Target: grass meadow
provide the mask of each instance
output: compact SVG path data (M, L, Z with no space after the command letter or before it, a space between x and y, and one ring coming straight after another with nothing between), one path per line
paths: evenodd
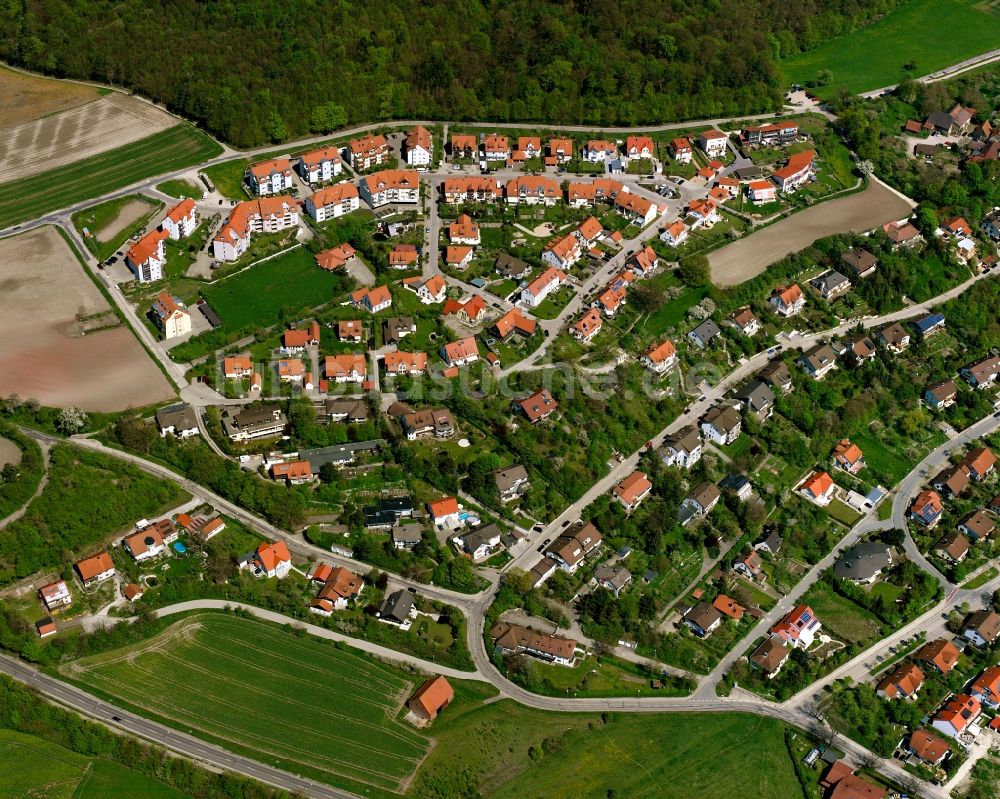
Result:
M815 49L783 59L778 65L789 83L805 83L816 80L818 73L825 68L832 72L832 82L815 90L823 98L834 96L843 87L853 94L898 83L908 77L923 76L1000 46L1000 14L982 0L910 0L877 22L848 34L828 40Z
M116 148L69 165L0 185L0 228L18 224L107 193L155 175L197 164L222 152L221 148L214 140L187 123L183 123L122 147Z
M208 612L186 618L153 639L131 647L75 662L66 668L67 674L93 690L155 719L235 751L302 775L365 794L372 788L397 792L420 763L430 745L427 737L395 717L420 680L354 652L259 621Z

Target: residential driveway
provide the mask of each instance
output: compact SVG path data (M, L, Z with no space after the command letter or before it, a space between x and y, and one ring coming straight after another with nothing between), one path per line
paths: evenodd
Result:
M871 180L866 191L825 202L794 214L708 255L713 284L723 288L738 285L762 273L769 265L794 252L804 249L820 238L849 231L860 232L871 230L885 223L909 215L913 207L911 203L876 180Z

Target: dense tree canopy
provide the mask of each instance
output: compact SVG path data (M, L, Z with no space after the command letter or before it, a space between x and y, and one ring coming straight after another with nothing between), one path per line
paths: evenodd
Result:
M781 100L775 60L867 23L897 5L900 0L806 0L792 5L763 0L713 0L699 5L675 0L568 0L556 3L521 0L413 3L390 0L316 2L157 0L30 0L0 4L0 58L53 75L93 79L130 87L187 116L233 144L250 145L313 132L324 133L347 122L413 117L603 124L635 124L770 110Z

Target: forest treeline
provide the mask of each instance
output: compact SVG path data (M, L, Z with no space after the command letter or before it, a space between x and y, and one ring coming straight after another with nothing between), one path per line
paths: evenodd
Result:
M162 103L234 145L247 146L332 130L347 123L407 118L631 125L774 110L782 98L776 60L873 21L904 0L804 0L791 4L767 0L709 0L701 4L677 0L575 0L531 2L527 0L427 0L417 3L394 0L300 0L17 0L0 0L0 59L54 76L92 79L129 88Z

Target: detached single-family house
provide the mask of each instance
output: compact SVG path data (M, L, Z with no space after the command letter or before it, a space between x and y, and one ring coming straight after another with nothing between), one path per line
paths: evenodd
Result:
M728 144L728 138L725 133L718 130L713 129L704 132L700 134L697 140L698 145L709 158L720 158L724 156L727 150Z
M501 501L506 503L518 498L526 491L530 484L529 476L525 467L521 464L494 472L494 479Z
M991 356L969 364L961 369L961 376L975 389L983 389L991 387L995 383L997 376L1000 372L1000 357Z
M72 598L67 583L63 580L60 580L41 587L38 592L40 598L47 610L52 611L64 607L69 607L72 603Z
M581 342L588 343L595 336L599 333L603 325L603 320L600 312L594 308L590 308L585 312L581 318L571 325L570 330L572 336Z
M663 374L676 365L678 361L678 355L675 347L669 339L663 342L654 346L642 357L641 361L645 367L657 374Z
M772 679L778 674L792 652L787 648L779 637L767 637L749 657L749 662L761 670L768 679Z
M721 331L717 324L711 319L707 319L691 331L688 335L689 340L697 346L702 349L709 347L713 340L721 335Z
M910 334L900 323L894 322L880 329L878 335L880 343L889 351L895 354L901 353L909 346L910 340Z
M939 767L950 754L950 747L945 740L934 734L920 728L911 733L904 749L927 765L933 767Z
M627 512L632 512L648 496L652 489L652 484L645 473L640 471L636 471L615 485L612 491L612 496L624 506Z
M851 289L852 285L851 281L843 274L835 270L831 270L823 274L812 279L809 283L813 288L824 300L832 301L845 294Z
M603 540L602 535L592 523L584 523L580 522L555 539L547 549L546 554L556 562L562 570L571 573L575 573L585 559L598 549Z
M693 148L689 139L683 137L679 137L672 140L668 149L671 157L678 163L690 163L693 156Z
M555 266L551 266L521 290L520 302L530 308L536 308L554 291L567 282L567 274Z
M116 570L109 553L105 551L98 554L81 560L74 563L74 569L85 588L111 578L115 575Z
M957 397L957 387L953 380L947 379L930 384L925 390L924 395L924 402L934 410L940 410L948 408L955 404Z
M967 556L971 548L971 544L968 538L956 529L945 534L935 545L933 550L934 554L946 561L953 563L961 563Z
M457 367L466 365L478 360L479 356L478 344L475 336L469 336L454 342L444 345L441 350L441 357L449 367Z
M717 487L711 483L703 482L696 487L683 501L678 509L678 519L683 527L695 520L704 517L716 506L721 498L721 493Z
M842 256L842 261L858 278L870 276L876 271L878 264L878 260L872 253L862 248L857 248L846 251Z
M568 666L573 665L579 644L574 640L537 632L528 628L502 622L495 625L490 631L496 650L502 654L515 653L523 653L547 662Z
M660 234L659 238L670 246L677 247L685 243L689 236L689 230L687 226L683 221L678 219L671 224Z
M986 668L969 686L969 693L983 705L995 710L1000 706L1000 666L995 665Z
M777 198L777 189L774 184L766 180L751 180L746 185L746 191L748 199L754 203L766 204L767 203L775 202Z
M392 303L392 296L388 287L384 285L369 289L365 288L358 289L351 294L351 301L354 306L372 313L376 313L391 307Z
M805 298L801 288L796 284L776 288L772 293L769 302L776 313L787 318L799 313L805 305Z
M920 492L911 505L909 511L909 518L922 526L930 528L936 525L943 511L943 506L939 494L933 490L926 489Z
M724 323L736 329L745 336L752 337L758 333L761 329L761 324L758 318L748 306L744 306L735 311L726 319Z
M851 581L857 584L866 585L875 582L882 573L892 565L892 557L889 548L884 544L877 542L861 542L848 549L836 562L834 566L834 575L839 579Z
M460 510L458 502L455 497L444 497L444 498L428 504L428 510L432 523L439 528L450 527L454 527L458 525L460 520Z
M703 450L702 441L698 428L693 425L687 425L668 437L661 452L661 458L665 465L671 466L675 465L688 470L699 461Z
M311 482L313 478L312 468L308 460L300 460L291 462L277 463L272 465L271 470L272 479L276 481L280 480L285 482L289 485L298 485Z
M762 558L756 548L738 556L733 562L732 567L734 571L752 580L759 581L766 579L766 576L761 567L763 562Z
M701 430L703 435L714 443L721 446L732 444L740 435L742 431L742 421L738 412L730 406L718 406L710 409L703 418L701 424Z
M615 564L609 563L602 564L598 566L594 573L594 579L598 586L612 592L615 596L619 596L622 591L628 586L631 581L631 572L619 562Z
M1000 613L990 609L983 609L970 614L965 621L963 636L978 647L983 647L993 644L1000 636Z
M787 394L794 388L790 369L785 362L779 359L771 360L758 374L758 377L777 391Z
M911 663L901 663L881 680L877 685L876 689L877 695L885 699L915 699L925 679L922 671L915 665Z
M772 178L783 193L790 193L807 182L813 174L816 153L812 150L806 150L789 156L785 165L775 170L772 174Z
M747 412L753 414L761 423L772 416L775 402L775 395L772 389L760 379L751 381L734 393L734 398L743 404Z
M684 615L683 622L699 637L703 638L707 637L720 626L724 615L710 603L700 601Z
M536 391L524 399L516 400L514 404L528 420L533 424L546 419L557 410L558 404L547 387Z
M799 490L803 496L819 506L827 506L833 498L836 486L829 474L824 471L816 471L811 474L801 485Z
M327 578L310 605L310 612L327 617L337 610L345 610L360 597L364 587L364 580L358 575L342 567L336 567L329 570Z
M809 351L798 359L799 364L814 380L820 380L836 367L836 354L830 345L822 344Z
M811 607L804 605L798 605L781 619L771 630L771 634L792 645L804 649L809 649L822 626Z
M967 514L958 525L958 530L974 541L978 541L986 539L992 536L996 531L996 525L991 516L986 513L982 510L976 510Z
M501 543L501 532L497 524L490 524L453 538L454 543L475 562L479 562L488 558Z
M855 476L865 465L864 457L862 451L857 445L852 443L849 439L842 439L835 447L833 453L833 463L834 467L840 469Z
M407 702L407 706L411 712L419 717L431 721L450 704L454 696L453 690L445 678L440 675L427 680Z
M958 694L949 699L931 720L931 726L936 730L952 738L956 738L980 717L982 711L982 707L979 701L967 694Z
M932 669L943 675L949 674L958 663L960 652L951 641L944 639L937 639L923 645L914 655L914 659L925 666L925 668Z
M992 473L996 466L997 460L993 453L987 448L979 447L973 449L962 458L959 465L967 470L971 478L977 481L982 481Z

